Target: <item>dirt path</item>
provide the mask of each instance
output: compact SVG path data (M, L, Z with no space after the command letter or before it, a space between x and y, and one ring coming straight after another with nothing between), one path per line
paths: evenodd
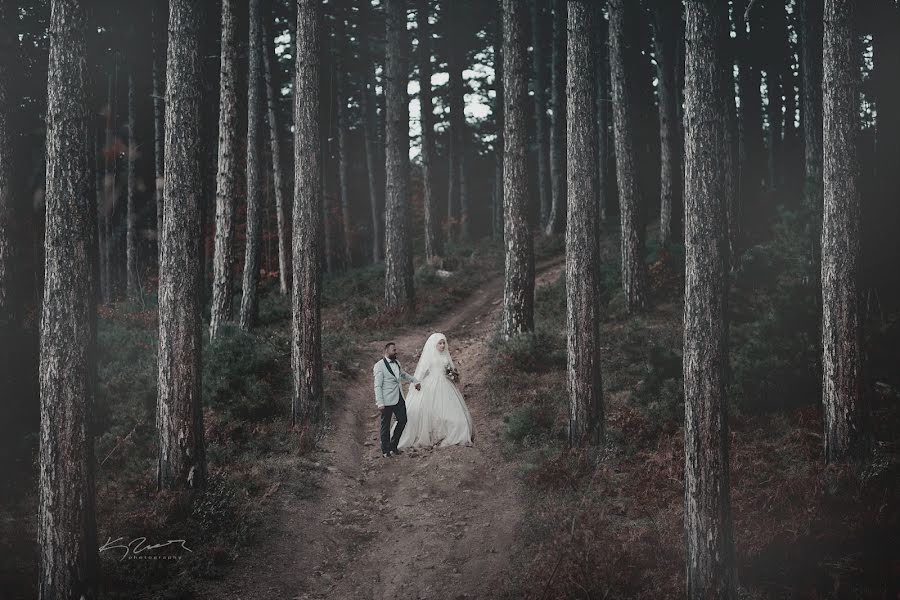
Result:
M362 374L349 385L343 402L332 411L333 428L313 458L324 472L321 492L304 501L281 492L272 498L279 503L277 531L249 554L240 558L230 576L201 591L201 597L236 599L457 599L494 598L509 570L510 550L514 546L522 513L513 467L500 457L499 436L503 423L490 415L483 384L490 375L486 370L487 340L493 332L502 301L502 278L485 285L456 310L430 328L395 332L400 361L408 371L414 370L418 350L431 331L445 332L462 377L463 391L475 423L475 446L409 451L395 458L382 459L378 443L378 414L374 404L370 368L381 354L383 340L374 341L360 350ZM540 268L538 283L554 280L563 268L561 262Z

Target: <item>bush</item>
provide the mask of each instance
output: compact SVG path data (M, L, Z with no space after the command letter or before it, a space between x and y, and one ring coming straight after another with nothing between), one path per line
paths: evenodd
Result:
M203 356L202 392L205 406L211 406L233 418L242 419L259 419L281 413L284 408L277 402L273 382L277 384L284 383L290 364L289 352L285 354L284 349L279 350L250 333L244 332L232 324L224 324L216 340L205 349Z
M803 217L783 210L771 240L748 249L741 257L736 268L733 322L730 332L731 377L730 394L739 409L750 413L771 410L778 410L812 401L819 396L819 339L820 313L816 299L819 293L805 241Z
M553 425L553 416L550 411L533 404L528 404L518 408L503 419L506 424L505 436L507 440L517 443L523 443L527 445L531 445L541 439L550 435Z
M654 344L650 346L642 378L631 394L632 401L641 408L648 422L658 431L683 421L684 401L682 359L681 355L659 344Z

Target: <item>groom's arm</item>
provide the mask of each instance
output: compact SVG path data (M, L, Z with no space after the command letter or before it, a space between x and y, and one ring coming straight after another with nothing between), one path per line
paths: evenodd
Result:
M374 372L374 388L376 400L376 405L380 408L384 408L383 393L383 388L382 390L384 376L383 371L378 363L376 363L373 370Z

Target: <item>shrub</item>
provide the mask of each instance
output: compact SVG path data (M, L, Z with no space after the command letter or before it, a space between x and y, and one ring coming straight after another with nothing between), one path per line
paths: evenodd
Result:
M202 389L204 405L213 407L236 419L259 419L280 413L284 409L276 400L275 387L285 382L290 363L289 353L284 349L277 349L253 334L242 331L232 324L224 324L215 342L210 344L203 353L203 366Z

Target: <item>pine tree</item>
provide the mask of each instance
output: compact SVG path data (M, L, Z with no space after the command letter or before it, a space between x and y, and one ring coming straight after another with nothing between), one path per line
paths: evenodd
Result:
M279 292L284 295L288 294L291 286L290 236L288 214L288 200L285 195L285 187L281 140L281 132L277 116L277 97L275 89L273 67L276 63L275 48L270 34L271 17L262 26L262 49L264 76L266 88L268 123L270 135L270 149L272 157L272 184L274 188L276 211L279 275Z
M550 175L552 195L551 206L546 229L547 235L564 233L566 209L566 183L565 179L566 161L566 96L565 92L566 66L566 0L553 0L553 30L551 84L551 98L552 114L550 136Z
M49 600L64 598L94 599L98 596L98 551L95 514L93 426L92 413L97 384L96 283L93 261L86 259L96 254L94 176L92 172L90 114L88 106L87 16L85 8L79 0L53 0L51 6L47 125L46 205L44 286L40 333L40 424L38 546L40 554L39 598Z
M533 241L527 224L527 203L528 199L526 107L528 102L525 25L525 8L520 0L503 0L504 114L504 214L505 280L503 314L500 330L505 339L534 329L534 260Z
M159 442L158 485L161 489L199 488L205 486L206 466L200 383L201 367L200 291L202 251L200 247L201 233L201 116L200 31L203 22L200 8L194 0L170 0L166 91L165 196L159 291L159 328L157 425Z
M635 31L634 22L638 17L639 5L629 0L609 0L610 30L610 57L617 178L619 193L621 232L622 282L627 310L633 312L645 309L647 302L646 267L644 261L644 235L642 179L639 146L639 127L635 120L633 102L636 95L637 59L638 47L629 41L629 32Z
M425 253L427 261L433 262L443 254L440 221L433 188L434 138L434 121L431 78L432 74L431 58L432 54L431 29L429 24L430 0L419 0L417 18L419 42L419 69L421 129L421 147L425 227Z
M385 80L386 112L386 164L387 184L385 228L386 242L385 306L389 310L414 309L413 277L408 229L408 214L409 143L407 86L408 78L408 55L406 29L406 0L386 0L386 57Z
M858 98L860 70L857 65L854 24L855 4L852 0L825 0L823 47L823 158L824 207L823 211L821 273L823 316L823 398L825 430L825 456L827 461L836 462L864 456L868 451L868 410L862 393L859 284L860 250L860 215L859 168L856 142L859 131L859 113Z
M295 135L294 153L295 162L292 260L293 264L292 315L292 350L291 359L293 382L292 411L292 423L297 426L308 426L319 417L323 394L323 369L321 339L321 297L323 245L323 209L321 179L320 117L321 11L319 0L297 0L297 12L294 111Z
M246 178L247 216L246 240L239 321L240 328L247 332L255 326L258 315L258 292L262 230L262 187L260 151L262 138L261 108L262 104L260 91L261 73L261 27L260 0L249 0L249 37L247 85L248 89L247 108L247 138Z
M570 410L569 443L573 446L599 443L603 434L603 404L600 356L599 212L597 202L595 167L597 163L597 136L595 116L597 87L592 78L596 71L594 61L597 54L597 21L600 17L599 8L590 0L568 0L567 93L567 138L568 142L567 167L568 195L566 237L566 262L568 389Z
M549 171L550 167L549 123L547 112L547 67L544 55L544 24L548 15L547 0L530 0L532 40L532 56L535 120L535 138L537 165L540 226L545 230L550 216L552 200Z
M216 190L216 202L212 302L211 308L210 339L215 341L222 323L233 320L233 289L235 206L237 194L237 154L238 150L237 129L237 61L238 45L235 0L222 0L222 15L218 160Z
M686 5L685 160L685 270L684 325L685 453L685 516L687 567L687 598L693 600L737 598L730 495L729 439L725 379L728 360L727 337L727 249L725 204L726 184L719 160L725 152L727 122L723 83L722 34L727 14L727 4L717 0L689 0Z

